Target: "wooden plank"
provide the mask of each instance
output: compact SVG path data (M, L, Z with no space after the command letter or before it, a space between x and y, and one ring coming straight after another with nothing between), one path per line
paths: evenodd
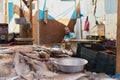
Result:
M7 6L8 0L5 0L5 23L9 22L8 21L8 15L7 17L8 13L7 10L9 9L7 8L8 4Z
M120 30L119 32L120 28L120 3L119 5L120 1L120 0L118 0L118 19L117 32L117 49L116 54L117 52L116 57L116 73L120 73Z
M80 17L80 0L76 0L76 13L77 17Z
M30 0L29 13L29 18L31 26L32 27L33 23L32 25L32 0ZM33 29L32 28L30 30L31 34L30 32L29 37L32 37L33 35Z

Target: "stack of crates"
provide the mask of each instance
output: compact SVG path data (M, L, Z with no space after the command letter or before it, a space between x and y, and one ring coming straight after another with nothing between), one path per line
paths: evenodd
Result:
M87 70L91 71L95 71L95 66L96 68L95 62L97 54L98 56L98 51L104 51L105 50L104 46L101 45L97 43L92 43L94 42L90 43L92 42L82 42L78 44L77 50L76 57L83 58L87 60L88 60L88 64L85 66Z
M88 62L88 63L85 67L85 69L92 72L103 73L114 75L115 73L116 61L116 57L114 56L117 56L113 54L109 54L104 52L106 49L104 46L98 43L93 43L85 42L81 42L83 43L79 43L77 49L76 57L83 58L89 61Z

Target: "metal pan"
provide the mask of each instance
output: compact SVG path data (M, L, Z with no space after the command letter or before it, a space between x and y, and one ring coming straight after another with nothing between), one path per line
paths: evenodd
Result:
M80 72L83 71L84 67L88 62L87 60L80 58L59 58L58 60L57 58L54 62L55 65L57 65L58 69L63 72L70 73Z

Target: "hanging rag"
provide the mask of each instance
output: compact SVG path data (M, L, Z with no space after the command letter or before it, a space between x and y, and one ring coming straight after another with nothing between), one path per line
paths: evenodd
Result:
M87 16L84 27L84 31L89 31L89 25L88 16Z

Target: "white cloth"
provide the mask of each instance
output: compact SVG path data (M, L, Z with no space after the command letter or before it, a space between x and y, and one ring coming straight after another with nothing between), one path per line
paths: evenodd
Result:
M14 13L13 17L8 26L9 26L8 29L8 33L14 33L12 32L19 33L20 33L20 25L15 23L15 18L19 18L19 15L15 14Z
M81 23L81 19L79 18L77 18L76 23L74 27L74 31L77 39L79 40L83 37L81 37L82 33L81 27L82 29Z

